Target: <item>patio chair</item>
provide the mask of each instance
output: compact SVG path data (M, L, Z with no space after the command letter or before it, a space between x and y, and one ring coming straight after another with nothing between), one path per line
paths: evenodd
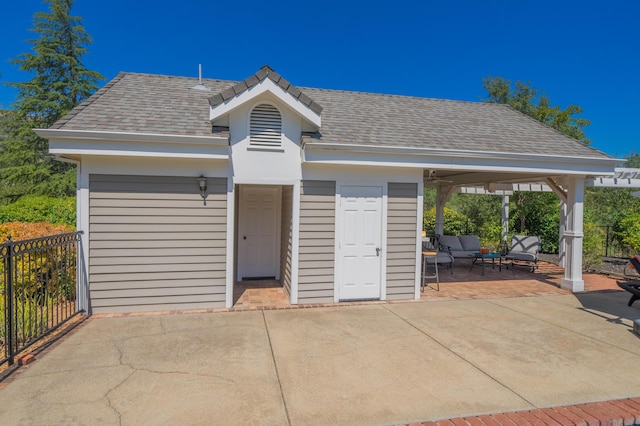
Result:
M629 308L636 300L640 300L640 281L616 281L618 286L631 294L631 296L628 302Z
M541 245L541 239L537 236L529 236L515 235L512 237L510 250L505 257L507 270L511 266L513 272L513 266L521 265L528 266L531 270L531 272L538 268L538 256Z
M435 251L437 256L427 258L427 264L434 264L437 260L438 265L447 265L450 269L452 275L453 271L452 268L454 261L454 257L450 253L445 250L443 250L439 240L441 236L437 235L430 235L427 237L422 239L422 251Z

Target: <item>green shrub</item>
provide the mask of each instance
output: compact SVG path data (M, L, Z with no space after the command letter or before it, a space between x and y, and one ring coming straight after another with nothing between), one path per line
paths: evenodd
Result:
M472 223L467 216L445 207L444 210L444 235L458 235L473 234L475 230ZM423 229L429 232L433 232L435 229L435 223L436 209L432 207L432 209L424 211L423 218Z
M605 238L605 235L603 229L590 222L585 222L583 232L584 233L583 240L583 267L587 268L593 265L600 264L602 263L602 258L601 256L603 243Z
M43 222L48 222L54 224L64 224L74 226L76 222L76 204L75 197L54 198L46 196L26 196L11 204L0 207L0 223L13 222L24 222L28 223Z
M617 238L624 244L635 251L640 251L640 212L632 212L623 218L622 218L619 223L615 225L614 231Z

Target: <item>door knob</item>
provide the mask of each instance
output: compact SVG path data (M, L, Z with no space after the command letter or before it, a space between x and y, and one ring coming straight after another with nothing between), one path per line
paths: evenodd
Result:
M376 254L379 258L380 255L381 248L380 250L380 248L376 248Z

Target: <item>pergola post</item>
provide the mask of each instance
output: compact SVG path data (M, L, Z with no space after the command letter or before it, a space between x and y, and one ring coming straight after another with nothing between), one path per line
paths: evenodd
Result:
M502 195L502 236L501 241L506 241L508 244L509 224L509 195Z
M438 185L436 192L436 210L435 229L435 233L439 235L443 235L444 231L444 207L447 202L453 193L455 188L451 186L446 186Z
M560 209L559 244L558 248L559 256L559 266L564 268L566 265L567 246L566 245L565 235L567 224L567 205L561 198L560 203Z
M564 232L564 238L566 246L565 275L561 282L561 287L576 292L584 291L584 282L582 278L582 259L583 237L583 216L584 184L584 177L573 177L567 180L567 187L568 191L567 195L566 212L566 228Z

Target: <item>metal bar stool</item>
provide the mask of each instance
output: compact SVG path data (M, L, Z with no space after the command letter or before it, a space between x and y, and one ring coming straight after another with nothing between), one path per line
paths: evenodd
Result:
M422 270L421 291L424 292L424 286L425 288L427 278L431 278L436 280L437 285L437 289L439 292L439 281L437 256L438 254L437 250L422 250ZM434 270L434 274L427 275L427 269L428 259L433 259Z

